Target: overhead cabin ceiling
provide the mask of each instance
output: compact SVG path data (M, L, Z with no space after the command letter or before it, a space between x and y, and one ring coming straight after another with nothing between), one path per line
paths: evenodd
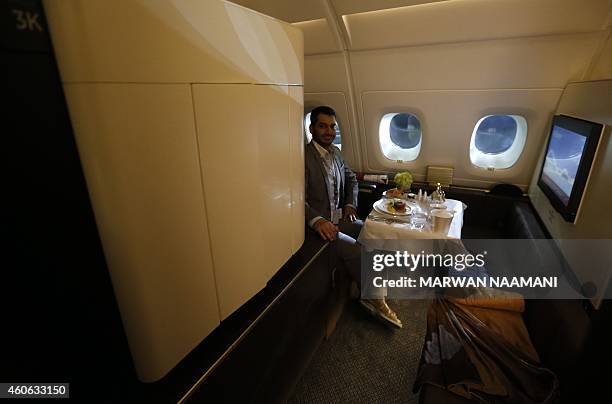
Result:
M287 22L300 22L325 18L326 14L324 5L327 1L333 8L339 16L378 10L407 6L453 0L298 0L231 0L233 2Z
M304 31L306 55L323 54L341 51L343 47L353 51L380 49L399 47L497 39L596 32L606 29L610 22L610 0L588 0L588 7L585 7L585 0L436 0L306 0L297 1L277 0L235 0L236 3L282 20L293 23ZM342 39L336 35L336 23ZM328 20L335 14L335 21Z
M605 25L609 4L608 0L589 0L590 7L584 7L584 0L541 0L537 1L513 0L484 1L480 0L457 0L417 6L348 15L344 19L352 50L374 49L386 47L397 47L441 43L461 42L482 40L588 32L600 31Z
M231 0L232 2L262 13L290 23L320 19L325 17L325 9L322 1L318 0L302 0L298 1L276 0Z

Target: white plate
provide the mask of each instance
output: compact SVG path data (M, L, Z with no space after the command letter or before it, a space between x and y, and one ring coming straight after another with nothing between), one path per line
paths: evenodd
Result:
M412 210L412 208L406 204L406 208L405 212L393 212L387 209L387 204L392 202L391 201L393 200L387 199L381 199L374 203L373 207L377 212L386 214L394 216L407 216L411 214Z

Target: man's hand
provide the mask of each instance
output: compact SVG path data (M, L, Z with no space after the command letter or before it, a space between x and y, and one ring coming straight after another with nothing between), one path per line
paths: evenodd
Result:
M345 206L343 209L343 219L348 220L351 222L353 222L357 220L357 212L355 208L351 206Z
M335 240L337 238L337 234L339 230L337 226L336 226L331 222L325 219L321 219L314 224L314 229L324 240L331 241Z

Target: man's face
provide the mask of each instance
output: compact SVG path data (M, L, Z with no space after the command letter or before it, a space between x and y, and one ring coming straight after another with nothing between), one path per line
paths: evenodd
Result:
M309 129L315 141L324 147L329 147L335 139L336 135L336 131L337 123L335 117L321 113L319 114L315 123L310 125Z

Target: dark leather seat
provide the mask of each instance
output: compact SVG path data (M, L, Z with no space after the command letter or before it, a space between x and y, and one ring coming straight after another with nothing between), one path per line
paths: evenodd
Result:
M549 238L548 233L543 226L538 218L536 213L529 202L521 201L517 201L512 204L511 210L504 227L504 233L507 238L528 239L544 239Z
M508 196L512 196L519 197L523 195L523 193L520 188L512 184L500 183L502 184L497 184L492 187L489 191L490 194L495 195Z

